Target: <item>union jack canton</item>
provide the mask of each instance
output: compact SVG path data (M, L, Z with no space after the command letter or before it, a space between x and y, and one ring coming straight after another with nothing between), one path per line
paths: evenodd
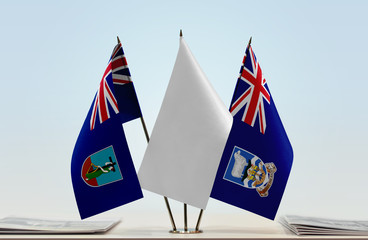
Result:
M264 106L264 102L270 103L270 94L266 87L266 79L262 76L262 71L254 53L251 46L248 46L246 50L245 55L243 59L243 64L241 68L237 86L236 87L232 101L230 109L230 113L235 117L242 114L241 120L246 123L253 127L255 123L258 115L258 120L260 131L264 135L266 128L266 122Z
M130 73L121 43L118 43L115 47L112 54L107 67L103 75L100 85L93 102L93 111L90 120L90 130L94 130L98 114L100 124L110 118L110 111L112 110L115 114L119 114L119 109L117 101L111 89L111 80L114 85L123 85L132 82Z

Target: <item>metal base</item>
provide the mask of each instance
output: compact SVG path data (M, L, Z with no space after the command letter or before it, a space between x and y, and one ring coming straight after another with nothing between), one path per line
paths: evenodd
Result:
M194 234L203 233L203 231L201 230L190 229L186 230L182 229L178 229L176 230L171 230L168 232L175 234Z

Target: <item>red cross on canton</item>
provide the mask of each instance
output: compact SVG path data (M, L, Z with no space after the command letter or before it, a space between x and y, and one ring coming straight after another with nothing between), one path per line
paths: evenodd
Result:
M266 121L265 116L264 103L263 98L270 105L270 95L268 91L265 86L266 81L262 74L262 71L259 64L256 59L253 51L250 45L247 52L243 60L243 65L240 77L239 79L247 83L249 87L240 97L233 102L230 109L230 113L234 116L242 111L239 111L245 106L244 112L242 117L242 121L248 124L253 127L258 115L258 119L261 133L264 134L266 129ZM252 69L248 69L244 64L247 57L250 57L251 65Z

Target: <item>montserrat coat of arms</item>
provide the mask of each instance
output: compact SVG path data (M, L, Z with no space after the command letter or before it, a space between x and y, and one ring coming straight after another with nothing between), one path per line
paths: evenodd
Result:
M240 148L235 146L228 165L227 169L225 173L224 179L228 180L232 182L250 189L255 189L261 197L268 197L268 192L272 185L275 172L278 170L273 162L269 163L264 163L260 158L249 152Z

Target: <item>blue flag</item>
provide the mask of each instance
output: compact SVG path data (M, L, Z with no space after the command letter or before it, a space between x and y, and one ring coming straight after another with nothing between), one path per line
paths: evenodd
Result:
M211 197L227 203L263 216L270 219L274 219L276 214L288 179L292 164L293 158L293 151L277 111L261 69L251 46L247 47L230 108L234 120L221 160L212 190Z
M77 140L72 157L71 168L71 173L74 192L81 218L83 219L139 199L143 196L127 143L122 125L122 123L141 117L141 112L133 84L121 44L120 42L114 49L107 67L104 73L93 102L88 113Z

